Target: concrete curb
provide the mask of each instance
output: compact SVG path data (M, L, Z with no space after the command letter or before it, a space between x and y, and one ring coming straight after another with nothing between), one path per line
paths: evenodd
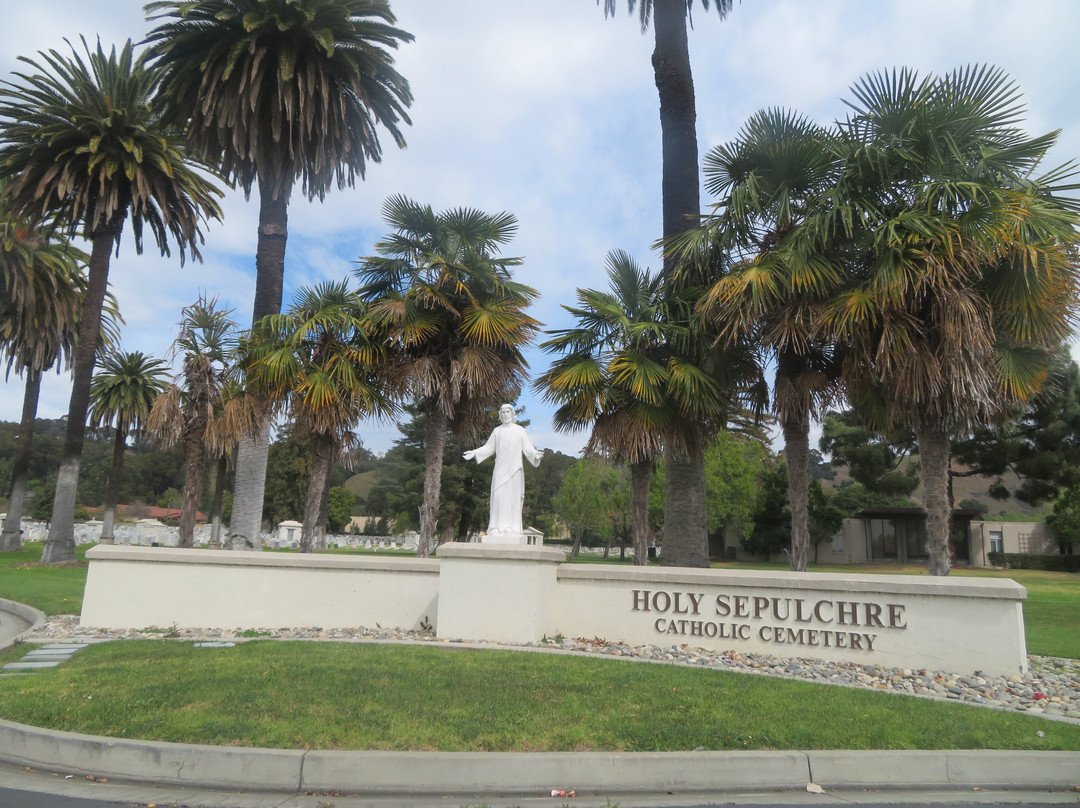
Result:
M42 729L0 720L0 761L50 771L148 783L249 790L256 783L260 790L276 792L332 791L373 795L403 794L426 795L547 794L551 788L650 793L722 791L732 789L792 789L813 782L825 788L876 787L987 788L991 787L1072 788L1080 784L1080 752L981 751L965 750L919 751L827 751L639 753L481 753L308 751L206 746L122 740Z
M0 598L0 614L5 613L12 615L25 622L29 623L29 627L10 636L5 630L0 620L0 652L4 651L15 645L31 633L39 628L46 620L46 614L30 606L11 600Z

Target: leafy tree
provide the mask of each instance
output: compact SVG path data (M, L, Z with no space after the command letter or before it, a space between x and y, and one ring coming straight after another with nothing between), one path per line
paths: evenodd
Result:
M568 530L573 540L571 558L579 553L584 534L590 530L600 532L607 528L608 513L606 488L610 487L614 470L610 465L596 458L584 458L570 467L552 504L559 519Z
M765 557L783 551L790 543L791 515L787 500L787 487L788 477L785 463L782 461L771 468L767 468L761 476L753 521L753 528L749 535L744 534L742 541L743 547L748 551Z
M1010 407L1003 418L987 424L977 424L969 434L952 441L952 458L968 467L967 471L949 470L952 477L978 475L994 478L988 493L996 499L1006 499L1010 494L1001 477L1010 470L1022 481L1014 494L1018 500L1034 506L1056 498L1060 490L1080 483L1080 368L1068 357L1060 354L1051 362L1046 380L1036 394L1026 404Z
M556 530L553 501L569 468L577 462L578 458L557 451L547 450L540 466L535 468L525 463L526 482L523 509L523 520L526 525L534 526L546 535L551 535ZM627 502L627 516L631 513L630 503ZM519 421L523 426L527 425L527 421ZM472 464L471 468L477 468L476 464Z
M363 285L359 295L370 304L369 319L388 334L395 352L401 356L403 383L425 412L425 475L420 514L419 557L427 557L434 538L442 484L441 477L447 434L451 429L466 440L474 439L488 423L485 411L515 397L525 379L527 365L521 351L530 344L539 324L525 312L537 295L536 290L512 280L510 268L519 265L522 259L499 256L499 251L515 234L518 220L509 213L490 214L474 209L461 208L440 212L397 195L384 203L384 217L394 232L374 246L378 255L362 259L357 273Z
M73 353L72 386L63 459L59 471L49 534L41 562L56 563L74 559L73 517L96 348L99 337L111 254L118 248L125 223L129 221L137 252L142 252L144 228L149 230L162 254L168 255L170 238L177 244L182 262L188 252L197 257L203 219L220 217L217 188L186 164L179 142L162 126L158 108L158 74L147 66L145 54L137 57L130 41L106 54L99 42L94 52L83 42L86 60L73 48L70 58L54 50L41 53L41 62L22 58L34 73L15 73L17 80L0 82L0 174L11 179L4 191L13 209L30 215L53 214L68 235L80 234L91 243L88 278L79 319L79 331Z
M142 429L156 398L166 387L166 368L163 362L138 351L107 355L102 361L102 366L93 378L91 386L91 402L89 416L94 428L113 424L114 444L112 465L105 501L102 530L100 540L104 543L112 543L114 536L113 531L118 501L128 434Z
M1075 546L1080 546L1080 484L1071 487L1062 492L1055 502L1053 512L1046 521L1059 545L1060 552L1064 554L1073 554Z
M715 532L731 525L742 535L749 533L752 528L759 482L767 455L765 447L757 442L722 430L706 450L705 460L706 485L708 496L709 529Z
M350 522L355 497L347 488L340 486L335 486L328 489L327 520L327 530L331 533L342 533Z
M847 465L850 476L868 492L888 496L908 497L919 485L917 466L910 464L903 466L903 462L914 448L914 436L909 429L895 427L886 433L871 429L857 411L850 409L842 412L831 411L825 416L820 444L822 450L831 456L834 465Z
M277 440L270 445L267 472L263 522L272 526L286 520L299 521L303 517L311 470L311 452L308 438L299 436L288 426L279 433Z
M412 35L394 26L396 19L385 0L159 0L145 6L150 19L160 21L148 36L152 55L163 74L162 84L170 118L186 127L187 145L196 154L250 194L257 184L260 202L253 323L281 310L289 198L298 180L307 199L323 199L332 184L353 186L356 176L364 177L368 161L381 161L380 125L400 148L405 146L401 125L410 123L406 110L413 98L407 81L396 71L390 50L413 40ZM267 423L254 439L242 441L237 461L236 512L230 526L230 547L261 549L261 517L269 435Z
M810 543L815 548L832 537L842 528L844 519L847 515L837 501L835 496L826 492L819 480L811 480L809 486Z

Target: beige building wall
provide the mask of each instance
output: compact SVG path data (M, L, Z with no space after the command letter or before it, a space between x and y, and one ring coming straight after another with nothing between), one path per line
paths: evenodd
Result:
M980 566L989 566L988 553L996 550L1007 553L1022 554L1054 554L1058 552L1058 547L1048 526L1043 522L1022 522L972 521L971 526L972 548L972 564Z

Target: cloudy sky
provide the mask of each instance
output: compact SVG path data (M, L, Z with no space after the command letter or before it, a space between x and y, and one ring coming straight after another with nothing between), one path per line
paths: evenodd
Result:
M651 246L660 234L660 127L650 59L653 36L641 33L635 16L606 19L595 0L390 0L401 26L417 38L397 53L398 70L410 80L415 98L405 151L388 146L383 163L370 166L366 181L312 204L295 195L291 205L286 273L286 303L295 287L344 276L386 231L379 212L387 196L400 193L438 209L464 206L516 214L519 235L505 253L525 258L517 277L542 292L533 314L550 329L570 325L561 304L572 304L577 287L604 287L603 261L609 249L626 249L648 267L660 263ZM696 5L690 44L697 98L700 153L735 136L744 120L763 106L793 107L825 124L843 116L849 87L867 72L907 65L925 74L971 63L991 63L1004 68L1024 91L1031 133L1064 130L1050 162L1056 165L1080 156L1079 50L1080 4L1070 0L743 0L725 21ZM254 287L257 204L236 193L226 197L224 222L208 227L202 263L186 264L152 254L138 255L126 237L109 277L125 318L124 349L165 355L181 309L203 293L215 295L248 324ZM39 0L6 8L0 34L0 74L20 69L16 57L65 46L82 35L109 44L142 39L148 30L139 0ZM585 438L553 433L550 408L528 392L522 399L537 445L576 454ZM69 377L52 374L44 383L38 417L57 418L67 411ZM18 421L21 405L21 380L0 381L0 420ZM361 430L367 447L379 452L388 449L397 433L393 426L371 424ZM536 350L528 355L534 376L547 367L547 357Z

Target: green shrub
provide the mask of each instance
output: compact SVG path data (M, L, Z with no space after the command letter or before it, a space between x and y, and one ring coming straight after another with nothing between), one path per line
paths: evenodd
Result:
M992 552L987 555L990 562L993 566L1015 569L1023 569L1066 572L1080 572L1080 555L1044 554L1027 554Z

